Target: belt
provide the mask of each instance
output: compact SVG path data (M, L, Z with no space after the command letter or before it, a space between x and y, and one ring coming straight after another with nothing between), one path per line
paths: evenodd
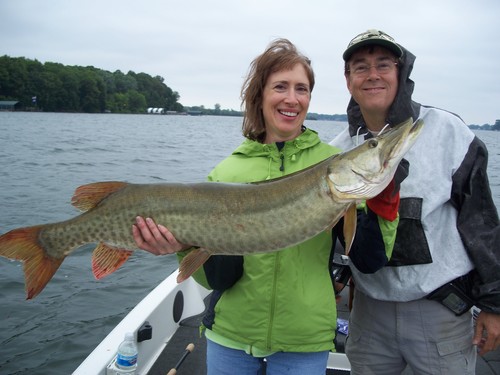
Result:
M461 276L454 280L443 285L432 292L425 298L439 302L452 311L457 316L461 315L470 310L475 303L471 297L471 273Z

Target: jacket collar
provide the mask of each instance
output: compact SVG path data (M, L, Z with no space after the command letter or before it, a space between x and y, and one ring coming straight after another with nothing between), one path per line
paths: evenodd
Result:
M292 141L286 141L284 147L282 148L282 152L292 154L299 152L304 149L312 147L321 142L317 133L313 130L305 128L305 131ZM247 139L245 139L236 149L232 154L243 154L249 156L267 156L274 153L279 153L278 147L275 143L269 144L265 144Z

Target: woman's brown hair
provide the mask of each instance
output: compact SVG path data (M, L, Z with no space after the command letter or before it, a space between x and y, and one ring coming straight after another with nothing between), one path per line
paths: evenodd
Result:
M310 92L312 92L315 81L310 59L298 51L294 44L286 39L281 38L273 41L262 54L255 58L252 62L247 76L242 87L241 94L242 105L245 111L242 128L243 135L247 138L254 141L263 142L266 136L266 129L262 109L263 91L268 78L273 73L285 70L292 70L296 64L302 64L305 70L309 80Z

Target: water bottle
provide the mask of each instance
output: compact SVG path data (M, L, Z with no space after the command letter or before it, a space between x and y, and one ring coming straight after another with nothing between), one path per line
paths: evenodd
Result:
M119 371L116 374L121 374L134 375L137 368L137 362L138 350L135 341L133 333L127 331L124 341L119 345L117 353L116 362L116 367Z

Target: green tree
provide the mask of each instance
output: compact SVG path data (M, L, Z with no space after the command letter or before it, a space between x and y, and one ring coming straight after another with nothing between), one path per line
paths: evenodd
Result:
M25 106L30 102L26 102L27 96L26 91L26 84L30 81L26 67L26 60L23 58L11 58L4 55L0 61L2 67L1 70L4 70L3 76L6 77L6 81L2 80L0 88L0 95L5 99L15 99L21 101Z
M118 113L127 113L128 111L128 97L126 94L122 93L117 93L113 94L110 101L109 102L108 108L111 112Z
M108 111L121 113L138 113L145 112L148 107L161 107L167 110L183 111L183 106L179 102L180 95L166 85L163 78L159 76L153 77L145 73L136 73L130 70L126 75L119 70L112 73L92 66L83 67L79 66L66 66L58 63L48 62L43 64L36 60L30 60L23 57L15 58L5 55L0 57L0 99L7 100L18 100L24 108L32 106L31 97L37 96L38 109L49 111L89 112L93 113Z
M67 112L76 112L80 108L79 85L79 80L77 75L70 69L64 69L59 73L62 84L62 92L64 96L64 102L59 110Z
M95 76L91 71L85 70L81 72L81 78L79 84L80 110L83 112L91 113L95 113L102 112L99 99L101 95L99 85Z
M500 119L498 119L494 122L496 123L490 128L493 130L500 131Z
M142 113L146 112L147 106L146 100L144 95L140 93L136 90L130 90L127 92L128 102L128 111L132 113Z
M215 115L219 115L221 112L221 105L218 103L217 102L214 106L214 113Z

